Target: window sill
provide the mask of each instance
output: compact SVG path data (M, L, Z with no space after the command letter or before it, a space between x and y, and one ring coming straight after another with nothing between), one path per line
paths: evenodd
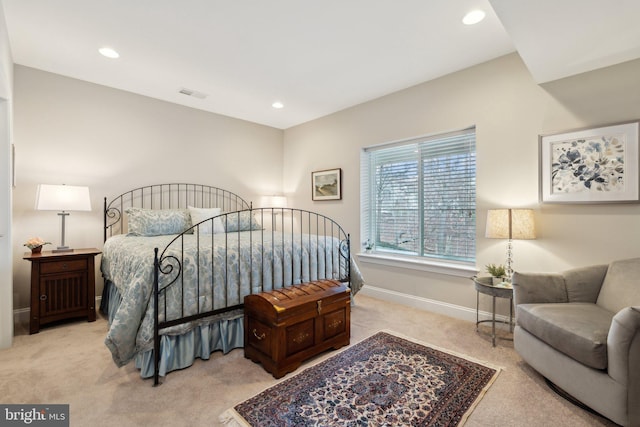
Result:
M410 269L467 278L477 275L478 271L474 265L450 262L440 262L418 258L403 257L377 253L358 253L357 256L361 262Z

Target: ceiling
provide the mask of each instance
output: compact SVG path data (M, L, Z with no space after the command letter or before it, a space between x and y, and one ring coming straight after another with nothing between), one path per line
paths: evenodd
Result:
M640 27L634 22L640 14L639 0L616 0L614 9L610 0L411 0L327 0L319 1L283 0L2 0L14 63L27 66L179 104L284 129L489 60L517 50L538 84L640 57ZM481 23L469 27L460 23L464 14L473 9L483 9L488 15ZM97 51L107 45L121 53L118 59L103 58ZM206 95L204 99L179 93L182 88ZM273 101L282 101L284 109L272 108Z

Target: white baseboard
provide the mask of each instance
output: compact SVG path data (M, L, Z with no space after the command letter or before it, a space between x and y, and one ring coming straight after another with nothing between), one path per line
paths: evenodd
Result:
M476 309L462 306L402 293L395 291L371 286L367 284L360 291L362 294L376 298L423 310L437 313L476 323ZM478 316L480 320L490 320L492 316L491 312L479 311ZM508 323L508 316L497 314L495 320Z
M476 311L475 309L439 301L402 293L395 291L367 285L360 290L362 294L379 299L396 303L407 306L448 316L472 322L476 322ZM14 323L28 325L30 312L30 308L14 309ZM480 320L491 320L491 312L481 311L480 310L478 315ZM508 316L500 315L496 315L496 320L509 322ZM101 296L96 297L96 307L100 307L101 300Z
M13 311L14 317L14 325L20 325L18 324L24 325L28 328L30 317L30 308L22 308L20 309L16 309Z

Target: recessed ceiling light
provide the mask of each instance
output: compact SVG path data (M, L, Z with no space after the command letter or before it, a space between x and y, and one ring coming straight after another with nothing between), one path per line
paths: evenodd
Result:
M484 19L486 15L484 11L480 10L473 10L465 15L463 18L462 22L467 25L472 25L478 23Z
M273 108L278 109L282 109L284 107L283 103L279 101L275 101L272 105Z
M120 54L113 49L108 47L103 47L99 49L99 53L108 58L114 59L119 58Z

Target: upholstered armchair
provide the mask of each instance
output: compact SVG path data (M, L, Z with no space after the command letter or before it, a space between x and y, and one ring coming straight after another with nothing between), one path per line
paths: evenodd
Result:
M575 269L556 274L513 273L514 296L516 308L516 326L514 332L514 346L519 355L531 366L558 387L590 408L617 423L626 426L640 426L640 258L612 262L610 265L601 265Z

